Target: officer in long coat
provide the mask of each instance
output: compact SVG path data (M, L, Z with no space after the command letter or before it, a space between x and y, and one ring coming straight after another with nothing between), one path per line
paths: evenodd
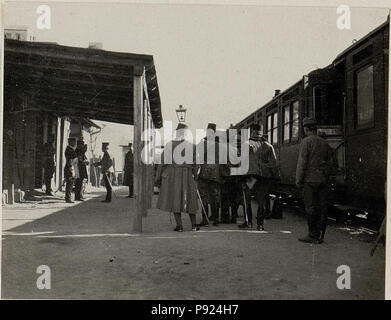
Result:
M106 189L107 192L105 200L104 200L100 202L104 202L108 203L111 202L112 194L112 190L111 181L113 173L114 173L113 168L113 162L108 152L109 148L109 143L103 141L102 146L102 151L104 154L101 160L101 161L94 163L94 166L101 166L101 169L103 176Z
M329 166L333 167L333 159L332 150L328 143L321 137L317 135L317 122L312 118L303 118L303 124L304 132L306 136L301 142L296 171L296 186L303 190L303 199L308 219L308 225L309 231L308 235L299 239L300 241L310 243L322 243L327 223L328 177L327 170Z
M124 176L124 180L123 184L129 188L129 194L127 197L131 198L133 197L134 189L133 177L134 169L133 171L134 165L134 157L132 149L132 143L129 143L129 150L126 154L125 157Z
M54 139L53 135L49 135L48 137L48 141L43 145L42 155L43 159L44 176L44 180L46 189L46 195L48 195L53 196L52 192L51 183L55 170L56 163L55 162L55 155L56 151L54 145Z
M75 174L75 162L77 162L77 156L75 151L75 147L76 141L74 138L69 138L68 141L68 145L65 150L65 156L66 160L64 168L64 177L66 181L65 200L68 203L73 203L73 202L71 198L72 189L74 184Z
M259 125L256 124L251 127L251 137L249 141L249 169L247 175L246 201L249 205L253 194L258 205L257 216L257 231L264 231L264 223L265 215L264 204L266 195L270 193L276 181L279 177L279 172L276 157L273 146L266 141L263 137L263 134ZM240 227L252 227L252 211L250 207L248 211L248 223L244 222Z
M174 231L183 232L183 227L182 225L181 212L189 214L193 232L200 229L196 224L196 214L198 210L197 188L195 180L197 175L196 155L195 146L190 142L185 140L186 132L188 128L185 124L179 122L176 132L176 138L165 146L162 155L162 162L158 166L155 178L155 185L161 188L160 189L157 205L157 208L161 210L174 213L174 217L177 225Z

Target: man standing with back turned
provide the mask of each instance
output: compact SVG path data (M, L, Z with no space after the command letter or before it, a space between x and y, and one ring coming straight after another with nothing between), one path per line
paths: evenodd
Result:
M332 155L332 150L328 143L322 138L317 135L317 124L315 120L311 118L303 118L303 124L304 132L306 136L301 143L296 172L296 186L303 189L303 199L308 219L309 234L305 237L299 239L299 241L310 243L322 243L327 223L327 215L328 181L327 166L331 163Z
M102 160L98 162L94 163L94 166L101 166L101 168L107 193L106 196L105 200L101 201L102 202L111 202L112 192L111 182L111 178L113 174L113 162L108 152L109 148L109 143L103 141L102 146L102 151L104 154Z

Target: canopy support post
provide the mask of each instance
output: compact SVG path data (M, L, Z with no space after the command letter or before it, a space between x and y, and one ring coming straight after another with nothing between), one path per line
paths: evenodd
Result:
M142 144L141 139L143 123L143 109L144 105L143 92L143 83L144 67L138 66L134 66L133 89L133 99L134 131L134 139L133 143L134 149L134 184L135 206L135 210L133 218L133 231L138 232L142 232L142 207L143 203L142 176L142 164L141 160L142 150Z

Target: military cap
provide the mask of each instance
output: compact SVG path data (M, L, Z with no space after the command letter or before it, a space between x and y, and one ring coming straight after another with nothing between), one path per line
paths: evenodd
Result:
M208 123L207 128L208 129L212 129L210 130L216 131L216 124L214 123Z
M303 127L310 126L316 126L317 124L317 123L315 119L309 117L305 117L303 120Z
M102 146L108 146L110 144L107 142L102 142Z
M130 143L128 145L129 147L133 147L131 146L134 144Z

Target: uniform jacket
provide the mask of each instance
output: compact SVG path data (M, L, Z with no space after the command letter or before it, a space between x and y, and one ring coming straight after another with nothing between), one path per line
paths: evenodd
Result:
M222 184L221 166L219 163L219 142L209 141L205 140L201 141L204 145L203 153L197 155L199 159L203 159L203 164L200 165L201 169L200 168L199 178L201 179L214 181ZM209 159L213 153L212 154L214 148L215 156L214 163L207 163L209 153ZM209 161L212 162L213 158Z
M296 184L302 184L307 182L320 183L326 183L328 179L327 175L325 171L327 165L332 158L332 150L328 143L321 137L317 135L312 135L303 139L300 148L296 172Z
M73 167L73 160L77 157L76 154L75 150L70 146L68 145L65 150L65 156L66 160L64 170L64 174L65 178L70 178L74 176L75 174Z
M155 183L160 186L159 199L158 197L157 208L169 212L185 212L191 214L196 214L198 210L197 190L196 187L195 177L197 170L197 166L195 163L195 146L189 142L181 140L182 141L172 141L166 145L162 154L162 164L159 164L156 174ZM175 149L182 143L187 146L185 147L186 152L190 150L194 153L188 156L189 161L186 163L180 164L176 162L174 157L172 157L172 163L163 163L166 154L169 153L174 154Z
M250 144L249 157L249 169L247 174L265 178L274 179L279 179L279 172L275 153L272 145L265 141L254 140L250 139L249 144Z
M84 147L77 147L75 151L76 154L78 159L78 166L80 179L86 179L88 178L87 169L87 165L88 163L87 158L85 155Z
M94 165L99 166L101 166L102 173L104 174L107 172L113 172L113 166L112 168L113 162L108 152L106 151L105 151L103 156L101 160Z

